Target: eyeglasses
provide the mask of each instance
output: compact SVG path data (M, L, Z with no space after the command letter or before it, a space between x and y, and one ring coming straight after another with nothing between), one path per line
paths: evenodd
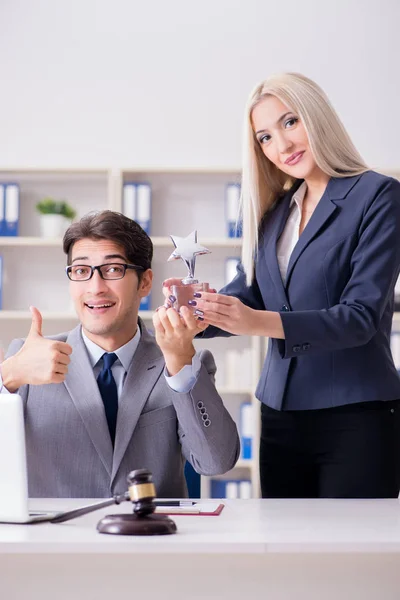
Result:
M100 277L104 280L113 280L122 279L125 275L127 269L132 269L136 271L145 271L144 267L122 263L109 263L96 266L82 265L72 265L66 267L66 274L71 281L86 281L91 279L96 269L99 273Z

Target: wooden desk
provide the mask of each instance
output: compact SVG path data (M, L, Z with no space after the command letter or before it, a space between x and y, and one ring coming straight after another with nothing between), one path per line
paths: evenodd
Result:
M97 521L106 514L131 511L129 503L100 511L64 524L0 525L0 596L2 600L112 600L154 598L177 600L207 599L254 600L258 598L276 600L398 600L400 596L400 502L395 500L230 500L219 517L175 516L179 534L159 537L127 537L99 534L96 530ZM32 508L65 510L87 503L87 500L32 500Z

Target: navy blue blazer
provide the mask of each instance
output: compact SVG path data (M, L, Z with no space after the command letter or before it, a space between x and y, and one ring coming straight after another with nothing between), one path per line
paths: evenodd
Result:
M261 224L259 250L255 265L255 281L247 288L243 269L239 266L236 278L220 291L238 298L249 307L260 310L278 311L281 315L285 336L285 340L271 339L256 394L257 398L274 409L289 410L317 409L368 401L400 399L400 378L394 366L390 348L390 336L394 306L394 288L400 271L400 182L369 170L362 175L343 178L331 178L322 197L292 252L288 267L286 285L282 282L277 259L276 245L287 220L291 198L300 181L267 213ZM209 327L202 336L230 335L214 327Z

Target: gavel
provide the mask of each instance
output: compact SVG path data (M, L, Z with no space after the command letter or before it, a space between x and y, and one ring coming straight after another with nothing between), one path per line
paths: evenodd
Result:
M151 473L148 469L136 469L127 475L128 491L121 495L116 495L109 499L83 507L62 513L51 520L52 524L58 524L115 504L120 504L125 501L131 501L133 505L133 514L118 514L105 516L97 525L97 530L101 533L124 535L162 535L175 533L177 529L174 521L165 515L154 514L156 507L154 500L156 492Z

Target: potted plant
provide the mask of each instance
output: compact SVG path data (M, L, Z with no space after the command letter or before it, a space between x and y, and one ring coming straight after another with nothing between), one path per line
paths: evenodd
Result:
M58 237L62 236L69 225L76 215L76 211L64 201L59 201L47 196L37 204L36 208L40 214L40 227L42 237Z

